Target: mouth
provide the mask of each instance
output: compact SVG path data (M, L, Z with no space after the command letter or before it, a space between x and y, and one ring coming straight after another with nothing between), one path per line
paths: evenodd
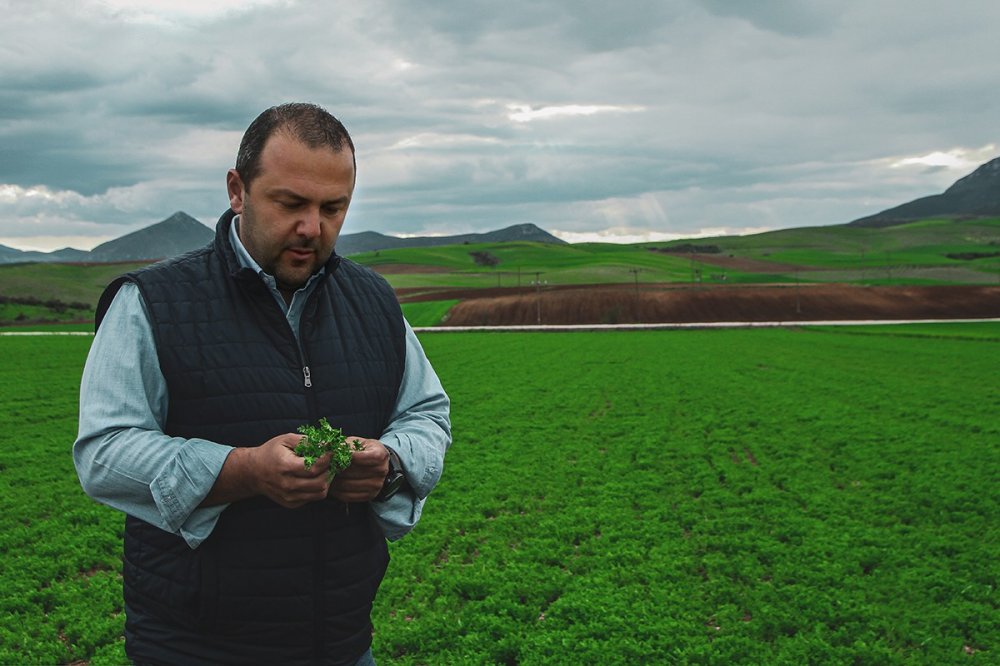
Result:
M286 252L291 256L293 260L300 261L308 261L315 255L315 251L308 248L287 248Z

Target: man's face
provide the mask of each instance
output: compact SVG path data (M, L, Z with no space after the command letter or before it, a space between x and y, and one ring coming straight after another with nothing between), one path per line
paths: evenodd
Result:
M311 148L280 129L266 141L261 155L259 172L248 190L237 172L231 169L227 175L227 185L232 209L240 215L239 237L249 253L264 271L274 276L281 291L287 295L301 287L330 257L344 222L353 192L355 179L353 158L349 148L336 152L328 147Z

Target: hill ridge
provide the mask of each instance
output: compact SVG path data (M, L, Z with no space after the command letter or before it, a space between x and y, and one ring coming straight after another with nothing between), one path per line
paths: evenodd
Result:
M67 248L50 252L24 251L0 245L0 264L27 262L76 262L109 263L127 261L148 261L166 258L199 248L210 242L214 236L214 230L183 211L178 211L163 220L101 244L89 251ZM517 240L556 244L565 244L562 240L531 223L520 223L505 228L487 232L442 236L399 237L368 231L340 235L336 250L342 255L401 248L428 247L468 243L508 242Z
M50 252L27 252L0 245L0 264L31 262L89 262L100 263L162 259L196 249L211 241L214 230L181 210L166 219L97 246L90 252L68 248ZM894 227L928 218L971 218L1000 217L1000 156L981 165L971 173L959 179L942 193L923 197L841 225L828 225L822 228L852 227L875 228ZM369 230L341 235L337 243L337 252L346 256L374 251L464 244L527 241L554 244L567 243L532 223L519 223L496 231L440 236L397 237Z
M987 217L1000 215L1000 156L981 165L971 173L959 179L941 194L925 196L911 201L850 222L849 226L880 228L894 226L932 217L955 217L962 216Z

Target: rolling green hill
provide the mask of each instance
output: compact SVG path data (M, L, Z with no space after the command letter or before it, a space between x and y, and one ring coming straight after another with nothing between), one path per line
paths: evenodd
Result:
M383 273L395 287L432 286L516 286L518 279L523 287L537 278L549 283L571 284L630 282L635 278L631 270L639 270L644 281L683 281L690 276L689 259L653 253L639 246L608 244L586 244L558 245L519 242L515 243L460 245L421 249L414 248L353 255L352 260L372 267ZM491 268L476 264L472 254L478 252L494 256L500 263Z
M883 228L852 227L847 225L790 229L751 235L628 245L606 244L579 244L556 246L534 243L478 244L419 249L392 250L355 255L350 258L383 272L395 287L442 286L514 286L519 275L522 287L537 276L551 284L655 282L725 281L732 283L776 282L797 280L876 283L901 282L912 284L980 284L997 282L1000 275L1000 219L928 220ZM500 261L494 268L479 267L471 256L472 252L488 252Z
M1000 280L1000 219L933 219L880 228L844 225L780 230L761 234L627 245L592 243L563 245L533 242L474 243L438 247L393 249L351 255L350 259L378 270L397 289L454 287L459 288L530 287L537 279L547 286L612 283L747 283L838 282L860 284L997 284ZM37 264L0 265L0 297L29 297L95 305L104 286L116 276L141 264ZM45 319L44 313L7 307L0 314L0 323L13 321L21 311L29 319Z
M36 263L0 265L0 299L32 298L44 302L53 302L56 307L13 303L0 303L0 325L18 322L82 320L92 319L97 302L105 286L117 276L149 263L70 264L50 263ZM65 308L60 304L85 305L85 308L77 307Z
M815 267L831 267L867 260L879 265L890 263L915 263L923 265L951 265L957 260L946 258L948 253L1000 253L1000 218L970 220L930 219L882 228L853 227L848 225L788 229L752 235L698 239L698 245L715 244L725 252L752 258L765 258L775 261L798 263ZM686 241L675 241L662 246L678 246Z

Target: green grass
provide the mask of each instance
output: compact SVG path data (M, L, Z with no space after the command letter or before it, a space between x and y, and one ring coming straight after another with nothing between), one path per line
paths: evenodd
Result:
M716 244L726 252L738 256L822 268L880 272L907 267L952 267L969 269L983 273L982 281L995 281L1000 269L1000 259L995 257L972 260L950 259L947 254L969 252L991 253L1000 251L1000 219L978 220L928 220L878 229L842 225L781 230L754 235L697 240L698 244Z
M452 307L460 301L452 300L418 302L401 304L403 314L412 327L431 327L439 325Z
M60 308L56 309L38 305L26 305L10 303L0 303L0 322L23 322L27 323L38 322L69 322L88 319L92 320L94 316L94 308Z
M423 338L455 400L456 440L441 487L431 499L416 533L393 548L393 569L378 602L377 647L395 663L604 663L611 654L620 663L817 664L968 664L967 648L987 662L1000 651L998 497L990 490L1000 478L997 366L1000 348L995 342L934 337L860 336L847 329L823 331L766 330L621 334L477 334Z
M683 254L665 254L648 250L685 244L714 245L721 249L720 255L798 265L841 272L828 279L853 282L900 284L990 283L1000 281L1000 258L990 257L972 260L951 259L946 254L968 252L990 253L1000 251L1000 219L979 220L929 220L880 229L853 227L843 225L782 230L760 234L630 245L598 244L553 245L534 243L471 244L436 248L388 250L351 256L357 262L369 265L409 264L440 267L442 273L388 274L388 278L395 287L442 286L449 285L471 287L524 285L536 276L553 284L617 283L634 281L637 269L640 282L694 282L694 272L699 269L705 282L712 282L712 275L725 274L727 283L753 283L771 281L794 282L794 273L770 275L722 269L696 261ZM485 250L501 260L494 271L477 267L468 253ZM802 279L825 280L821 275L803 273ZM954 269L953 275L932 269Z
M76 432L76 415L80 376L91 337L0 337L3 370L0 374L0 512L0 586L0 613L5 618L0 628L0 664L58 664L110 654L121 664L119 645L123 622L120 580L121 516L82 497L69 451Z
M631 283L637 279L641 282L692 282L694 270L700 268L706 281L713 274L726 273L728 282L753 282L762 280L757 274L728 271L692 262L688 256L651 252L646 246L591 243L566 245L518 242L510 243L457 245L438 248L422 248L391 250L354 255L350 258L360 263L376 267L403 264L440 267L441 273L387 273L386 277L394 287L451 286L469 287L528 286L536 279L555 284ZM501 260L494 269L477 266L469 253L476 251L488 252Z
M987 340L996 341L1000 340L1000 326L995 322L934 322L914 324L885 324L860 326L812 327L816 330L829 331L839 331L844 334L875 335L945 338L973 340Z
M30 263L0 265L0 296L15 297L34 297L43 302L55 300L68 304L83 304L86 308L71 308L64 311L58 311L38 305L0 304L0 326L9 325L22 321L31 322L53 322L79 320L93 320L97 302L104 289L115 277L147 264L140 263L89 264Z
M374 610L376 657L390 664L562 664L605 663L781 664L993 664L1000 653L1000 495L1000 442L999 324L606 333L428 334L420 336L452 399L455 440L443 476L415 532L391 547L392 563ZM78 385L89 337L0 337L0 545L1 663L121 663L120 516L83 496L71 464Z
M969 260L950 259L944 255L959 252L990 253L1000 251L1000 219L978 220L928 220L879 230L841 225L783 230L759 234L628 245L593 243L582 244L490 243L390 250L352 255L351 259L365 265L387 267L404 264L432 267L436 272L404 273L386 272L386 279L396 288L435 287L479 288L529 286L537 279L551 285L570 284L692 282L736 284L806 281L880 284L1000 284L1000 256ZM37 264L0 265L0 296L29 296L95 305L104 287L116 276L143 264ZM799 265L816 271L758 273L723 269L685 255L649 251L687 243L718 246L721 255ZM478 267L469 252L489 252L501 261L495 268ZM13 319L19 312L0 313L0 324Z
M86 323L39 323L19 325L0 326L0 332L13 332L17 333L36 332L59 332L64 331L93 333L94 329L94 325L91 321Z
M57 299L66 302L83 302L95 307L102 291L115 277L145 265L149 262L142 263L88 264L63 264L39 263L0 265L0 294L8 296L33 296L42 300Z

